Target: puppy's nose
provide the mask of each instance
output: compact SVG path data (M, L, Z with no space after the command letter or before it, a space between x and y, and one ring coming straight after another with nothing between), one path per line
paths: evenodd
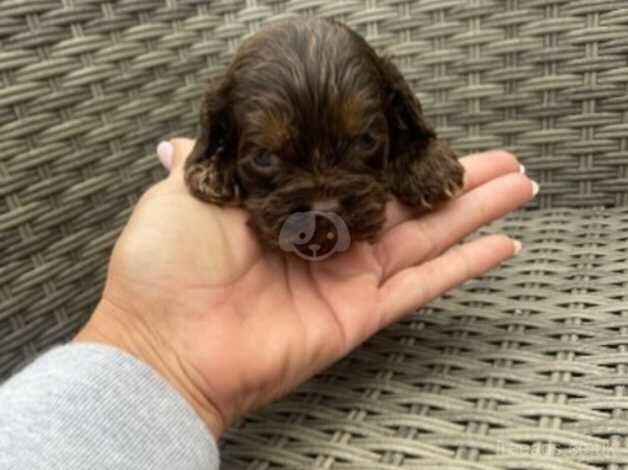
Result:
M312 205L312 209L325 212L334 212L338 213L340 210L340 204L337 198L329 198L325 199L315 200Z

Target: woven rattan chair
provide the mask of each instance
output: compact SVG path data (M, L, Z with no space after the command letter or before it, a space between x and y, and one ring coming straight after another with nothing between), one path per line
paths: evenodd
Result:
M225 468L354 469L622 469L628 465L628 9L627 0L254 0L222 1L200 0L0 0L0 378L5 378L42 351L71 337L88 317L100 293L109 251L139 194L162 175L153 150L161 137L195 134L198 98L204 81L221 70L245 35L284 15L311 14L337 17L363 33L375 47L392 55L413 84L433 122L461 153L502 146L517 153L543 190L531 206L495 227L523 240L526 252L501 268L458 289L382 333L297 392L256 415L245 418L221 443Z

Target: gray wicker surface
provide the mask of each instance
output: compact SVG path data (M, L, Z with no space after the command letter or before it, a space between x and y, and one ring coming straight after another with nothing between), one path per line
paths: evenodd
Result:
M392 55L414 86L437 127L462 152L502 146L517 152L543 189L529 212L509 223L508 230L530 244L526 254L490 276L452 293L409 322L394 326L324 376L263 415L252 418L225 439L224 454L230 465L252 468L393 468L403 465L419 468L590 468L620 469L628 465L625 384L628 323L622 310L626 259L628 184L628 3L624 0L267 0L209 1L191 0L0 0L0 295L0 380L49 346L70 337L88 316L100 292L109 250L140 192L161 175L153 150L159 139L175 134L194 135L201 84L224 67L242 38L268 22L292 13L339 17L362 33L377 48ZM499 446L498 438L510 443L556 442L555 452L582 443L594 456L563 456L558 460ZM618 207L602 213L590 208L596 206Z

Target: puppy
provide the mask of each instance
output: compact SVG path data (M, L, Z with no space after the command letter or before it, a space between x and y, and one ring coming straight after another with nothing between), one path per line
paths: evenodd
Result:
M201 106L201 133L185 166L185 180L192 193L202 200L221 205L243 206L250 214L249 223L261 241L279 247L283 224L293 213L333 213L341 219L349 232L351 241L375 241L385 221L385 205L391 194L407 205L417 208L430 208L452 197L462 186L463 170L455 154L426 121L419 102L395 65L388 59L377 55L364 39L345 25L332 20L313 17L301 17L277 22L244 41L223 77L206 91ZM337 243L329 234L329 228L322 219L308 241L318 248ZM299 237L299 229L292 236Z

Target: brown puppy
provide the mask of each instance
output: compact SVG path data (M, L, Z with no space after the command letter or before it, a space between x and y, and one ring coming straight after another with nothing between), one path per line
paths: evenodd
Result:
M249 212L251 225L261 240L278 247L282 227L291 214L312 211L334 213L342 219L353 241L374 241L385 220L385 204L390 193L412 207L429 208L449 198L461 188L464 171L452 150L438 138L423 116L420 104L395 65L387 59L378 56L362 37L343 24L327 19L303 17L275 23L244 41L222 79L208 89L203 100L201 112L201 133L186 164L185 179L193 194L203 200L222 205L241 205ZM328 227L324 226L309 237L319 246L330 244Z

